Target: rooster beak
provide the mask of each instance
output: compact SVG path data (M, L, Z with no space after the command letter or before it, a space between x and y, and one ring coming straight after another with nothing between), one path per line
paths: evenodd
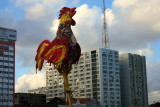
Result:
M71 9L73 13L75 11L76 7L75 7Z
M76 8L71 8L70 12L70 16L73 17L76 13L75 9L77 8L75 7Z

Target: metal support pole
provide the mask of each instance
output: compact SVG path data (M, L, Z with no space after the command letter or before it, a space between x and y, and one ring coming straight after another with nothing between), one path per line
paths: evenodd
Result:
M68 104L65 104L70 106L69 107L71 107L72 107L71 96L71 90L69 86L68 79L68 73L64 71L63 73L62 71L62 75L64 80L64 90L66 94L66 98L67 102L66 103ZM67 107L68 107L69 106L66 106Z

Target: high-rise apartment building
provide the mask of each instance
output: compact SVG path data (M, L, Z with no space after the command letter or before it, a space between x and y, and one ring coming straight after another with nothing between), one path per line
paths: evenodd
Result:
M15 48L16 34L17 36L16 30L12 29L4 28L0 27L0 107L13 107L14 105L14 93L15 77Z
M68 75L70 86L73 92L73 98L94 98L97 102L98 103L104 107L120 107L121 105L120 92L120 84L119 63L119 56L118 51L108 49L101 48L97 49L82 53L82 54L78 63L79 64L73 65L71 73ZM46 80L47 96L47 101L49 101L55 97L64 97L64 92L63 79L61 75L55 70L54 71L52 65L48 64L47 65L46 70L47 82Z
M146 65L145 56L142 56L134 54L127 53L125 54L121 54L120 57L120 68L121 92L121 101L122 107L148 107L148 99L147 84L146 69Z

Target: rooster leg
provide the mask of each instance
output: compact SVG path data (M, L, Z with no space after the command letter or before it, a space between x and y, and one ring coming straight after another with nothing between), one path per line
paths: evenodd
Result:
M68 83L68 73L64 71L62 72L62 75L64 80L64 89L66 93L66 99L67 99L67 102L65 103L70 106L69 107L72 107L72 102L71 102L71 89L70 90L69 83ZM68 106L67 107L68 107Z

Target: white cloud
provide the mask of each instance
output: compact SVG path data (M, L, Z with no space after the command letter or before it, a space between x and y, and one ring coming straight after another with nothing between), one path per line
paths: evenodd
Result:
M70 2L73 6L74 5L78 4L80 0L72 0L74 1Z
M153 25L153 30L158 31L156 32L160 32L160 22Z
M41 4L36 4L35 6L31 7L30 8L26 10L26 16L25 14L26 19L33 20L41 19L42 17L46 17L46 12L44 6Z
M83 5L77 8L77 13L74 18L76 20L77 24L75 27L72 27L74 33L77 38L77 39L81 46L82 50L87 50L95 48L97 48L101 47L102 35L102 24L101 17L98 16L101 16L99 8L96 7L90 8L86 5Z
M133 5L135 5L135 3L139 0L114 0L113 5L113 6L117 8L118 7L125 9Z
M50 29L50 31L54 34L56 34L56 32L58 28L59 21L60 20L56 19L54 21L53 19L52 25Z
M100 47L101 45L101 40L102 42L101 36L102 38L101 31L102 33L101 27L102 29L102 24L101 17L98 16L101 16L99 8L95 7L91 8L87 7L89 6L85 4L81 6L76 9L77 13L76 14L73 18L76 22L76 26L72 26L73 33L74 33L83 51L86 50ZM53 22L51 29L52 29L54 34L56 34L56 33L58 26L58 21L56 18ZM90 40L91 40L91 42L87 42ZM94 28L96 27L97 29Z
M18 77L17 84L15 86L15 91L18 92L26 92L30 89L35 89L41 87L45 87L46 85L46 72L45 71L37 72L37 73L36 75L36 71L30 71L29 73L22 75L19 79Z
M22 6L20 7L24 9L24 17L23 17L19 20L16 21L15 28L17 31L17 37L18 39L16 43L16 53L17 57L22 60L22 64L28 67L28 66L32 66L32 68L34 64L35 66L34 59L38 45L44 40L46 39L51 40L55 37L50 30L52 23L51 23L53 19L58 19L54 17L56 14L64 4L65 3L64 0L42 0L37 0L37 2L36 2L33 0L28 0L30 1L25 0L21 1L22 0L17 0L18 6Z
M146 47L148 48L139 49L135 51L136 54L143 55L144 56L153 57L153 49L150 47Z
M159 16L160 11L160 7L157 5L160 4L160 1L156 0L115 0L111 9L114 16L114 26L113 24L110 28L109 26L110 39L111 47L116 49L119 50L123 49L130 50L134 50L137 48L142 49L140 48L148 47L146 46L158 40L156 39L160 39L160 35L157 29L159 29L159 25L156 24L159 23L160 15ZM155 30L156 28L156 32Z
M160 1L158 0L114 0L113 6L109 9L107 9L106 13L108 26L109 36L110 37L111 49L115 49L124 52L138 53L139 54L149 56L151 57L154 53L152 49L151 44L160 39L160 20L159 22L160 16ZM15 27L17 30L18 35L18 39L16 45L16 54L22 61L24 66L35 66L34 59L37 48L40 42L46 39L53 40L55 36L58 26L58 14L57 14L61 7L65 5L69 1L62 0L16 0L17 5L24 9L24 17L18 20L14 20L14 18L9 15L9 11L7 11L8 14L6 15L6 11L0 11L0 26L6 26L12 28L11 23L15 23ZM83 51L85 51L96 48L102 47L102 16L101 7L90 7L87 5L82 5L77 8L77 14L73 17L78 24L72 28L75 35L77 39L80 44ZM157 90L160 90L159 83L159 74L160 76L159 67L159 62L152 61L147 63L148 82L149 92ZM33 72L26 74L19 78L16 87L16 91L21 91L26 90L30 88L34 88L39 83L31 82L36 76ZM39 80L44 80L45 72L38 72L38 76ZM70 4L70 7L74 7L75 5ZM71 2L77 4L78 0L76 2L70 1Z
M143 55L149 56L151 57L153 53L152 46L151 48L149 44L155 41L160 38L159 35L152 30L152 26L156 24L154 24L156 21L158 24L158 20L151 17L157 17L153 12L152 14L150 10L150 14L155 15L146 17L146 13L143 13L142 10L145 10L145 6L149 6L151 1L151 0L144 1L138 2L137 0L131 1L127 1L123 0L123 4L117 4L120 3L118 0L115 0L116 4L114 4L112 8L108 9L106 12L107 16L107 20L109 24L109 29L108 27L109 32L111 47L111 49L116 49L120 51L125 52L137 53ZM83 5L79 7L78 6L76 15L73 17L77 23L77 25L72 27L74 33L77 39L80 44L83 51L85 51L96 48L102 47L102 23L103 23L102 19L102 15L101 8L95 7L88 7L88 5ZM28 24L27 26L27 30L25 26L23 28L24 31L20 34L24 34L27 36L23 36L22 41L18 43L23 46L27 44L29 48L26 48L27 51L32 52L31 55L21 55L21 56L25 63L25 59L29 59L28 62L32 61L34 56L32 53L35 53L36 48L41 41L45 39L53 40L55 36L58 26L58 22L57 17L47 18L51 16L47 13L48 17L44 17L44 20L49 20L46 22L48 23L41 22L35 23L34 21L28 22L31 23L31 28ZM146 21L138 19L135 19L137 18L132 16L136 15L137 13L137 17L142 17L146 20ZM149 82L153 82L156 83L156 80L149 79ZM160 2L155 0L153 1L156 2L151 4L154 5ZM139 14L138 10L140 10L141 11L143 15L139 16ZM29 12L25 14L31 14L32 11L27 11ZM155 26L154 29L158 29L158 25ZM22 50L17 52L21 53L24 49L21 49ZM148 71L152 71L150 66ZM154 12L159 13L158 10L156 11L152 11ZM155 78L152 74L151 78ZM24 42L27 40L28 44ZM31 33L27 34L29 30L30 32ZM142 4L142 7L138 6ZM32 7L34 6L30 6L30 10ZM31 41L30 38L34 38ZM159 89L154 86L155 87L154 89ZM51 34L51 31L53 35L48 35ZM137 2L139 3L137 7ZM37 28L36 30L32 28ZM40 11L36 12L39 13ZM155 68L157 68L156 65ZM32 25L34 24L35 26ZM22 44L25 43L24 45ZM32 47L34 46L35 48Z
M48 7L48 8L53 7L57 5L57 6L61 6L58 4L65 4L66 1L64 0L16 0L16 5L24 8L36 5L37 4L41 4Z
M16 0L16 4L19 6L25 5L28 4L34 4L40 2L42 0Z
M128 49L123 49L119 50L119 52L120 54L127 53L137 54L142 56L146 56L151 59L153 58L154 51L152 47L148 45L148 46L143 48L139 48L131 49L132 50Z
M155 33L155 30L152 30L153 22L152 24L148 23L152 21L144 22L140 20L138 22L133 18L131 17L134 12L138 12L138 9L142 10L146 8L147 5L148 7L151 0L143 1L139 1L135 0L131 1L124 0L121 3L119 0L115 0L114 4L112 8L106 10L107 22L109 26L108 27L109 34L111 47L112 49L130 51L138 50L139 53L141 49L147 48L148 44L153 42L160 38L159 33ZM18 38L17 45L22 48L16 49L18 54L23 51L25 47L30 53L34 51L38 47L39 43L45 39L51 40L55 37L58 26L58 15L57 13L65 2L62 0L61 2L49 0L45 1L38 0L38 2L31 1L25 1L20 5L29 4L33 3L24 8L26 10L25 17L26 19L20 20L17 24ZM92 49L102 47L102 24L103 24L101 8L97 7L89 7L85 4L77 8L77 14L73 17L78 24L72 28L75 35L78 41L81 46L82 50L86 51ZM34 55L27 55L32 57L30 58L25 56L21 54L20 58L30 60L34 59ZM154 0L151 6L159 3L159 1ZM153 28L157 30L160 28L156 24ZM157 9L154 13L159 13ZM138 6L142 4L144 6L140 7ZM155 21L154 18L149 18ZM146 16L144 14L144 20ZM156 15L151 17L157 17ZM29 61L23 61L26 62L31 62ZM152 16L147 16L150 17Z
M62 6L67 2L64 0L43 0L42 3L48 8L52 8L54 6L54 9L57 9L55 7L57 7L61 8L61 6Z
M160 89L159 91L155 91L149 92L148 97L149 95L148 99L149 97L149 104L154 104L152 103L159 102L160 100L159 101L160 97Z
M108 9L105 11L106 17L107 26L109 27L115 23L115 18L114 14L113 14L111 9ZM102 20L103 22L103 18L102 16Z
M156 13L160 12L160 6L159 8L160 1L158 0L149 0L145 1L147 0L142 0L140 1L138 0L132 8L132 10L130 10L131 14L131 17L130 18L135 22L143 22L143 24L147 23L148 24L155 24L155 22L156 22L158 21L159 23L159 19L160 15Z
M44 19L43 21L48 19L49 21L51 16L53 18L52 16L56 14L54 13L58 13L56 12L58 11L64 6L66 1L64 0L16 0L16 4L17 6L22 8L23 10L24 8L25 13L24 15L27 20L31 20L35 21L37 20ZM40 22L43 23L45 22Z

